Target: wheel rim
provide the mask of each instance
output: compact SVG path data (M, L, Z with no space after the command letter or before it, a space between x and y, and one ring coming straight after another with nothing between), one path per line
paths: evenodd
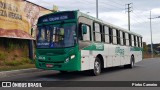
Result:
M132 56L132 59L131 64L133 68L134 66L134 58Z
M100 73L100 63L97 61L95 61L95 73L98 74Z
M132 68L134 65L133 60L132 62Z

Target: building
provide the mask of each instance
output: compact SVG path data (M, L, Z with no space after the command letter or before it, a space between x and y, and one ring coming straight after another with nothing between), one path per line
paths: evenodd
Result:
M0 39L6 39L1 41L5 42L6 44L10 43L5 41L12 41L7 39L13 39L13 38L17 40L17 41L20 40L23 42L23 40L28 40L29 42L28 46L29 44L30 57L33 57L33 41L37 40L36 39L36 24L39 17L45 14L51 13L55 11L54 10L50 10L38 5L33 3L26 0L0 0ZM5 46L4 44L3 46Z

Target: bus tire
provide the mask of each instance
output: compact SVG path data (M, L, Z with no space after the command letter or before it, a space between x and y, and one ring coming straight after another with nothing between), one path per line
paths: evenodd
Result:
M97 56L94 63L94 69L92 71L92 75L96 76L100 75L101 71L101 63L99 58Z
M133 68L135 63L134 58L134 56L132 54L130 64L126 65L123 66L126 68Z
M68 72L66 71L60 71L60 73L64 74Z
M134 56L132 54L131 59L131 63L129 67L129 68L133 68L135 64Z

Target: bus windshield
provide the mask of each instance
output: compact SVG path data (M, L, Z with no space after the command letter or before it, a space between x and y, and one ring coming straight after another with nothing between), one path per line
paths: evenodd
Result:
M63 24L49 25L45 25L38 27L37 45L37 48L59 48L70 47L74 46L74 45L77 41L76 28L76 24L74 23L66 23L68 24Z

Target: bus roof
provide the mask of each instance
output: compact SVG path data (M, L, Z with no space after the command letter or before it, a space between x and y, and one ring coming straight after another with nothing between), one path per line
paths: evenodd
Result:
M104 21L96 18L88 15L84 13L78 11L79 16L87 17L88 18L94 20L94 21L99 22L107 26L111 27L115 29L120 30L124 32L128 32L127 33L136 35L142 37L142 35L136 33L128 30L115 25Z
M76 10L72 11L61 11L47 14L40 17L41 18L45 17L46 16L47 16L58 13L71 12L75 12L79 15L77 16L82 16L88 18L97 22L99 22L105 25L115 29L120 30L124 32L126 32L130 34L136 35L142 37L142 35L136 33L128 30L115 25L104 21L96 18L94 17L81 12L79 10Z

